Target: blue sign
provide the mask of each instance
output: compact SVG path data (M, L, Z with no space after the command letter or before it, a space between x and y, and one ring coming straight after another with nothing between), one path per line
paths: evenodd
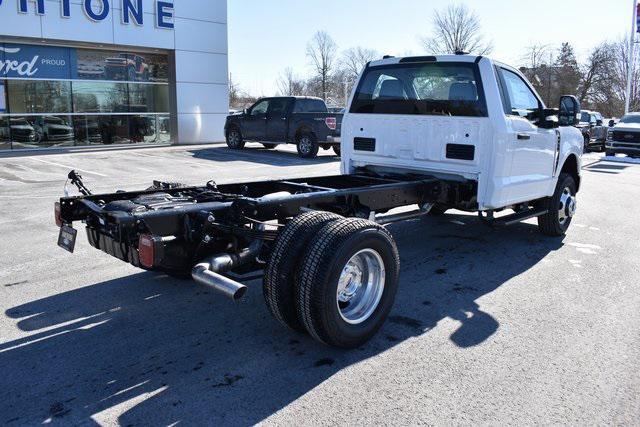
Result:
M18 12L23 14L34 13L42 16L46 15L47 8L53 6L60 11L61 16L65 18L71 18L71 0L61 0L61 7L45 0L17 0ZM140 26L144 25L144 20L145 12L142 0L119 0L121 15L121 22L125 25L132 23ZM116 0L82 0L82 7L84 11L84 15L89 19L97 22L102 21L108 17L112 10L116 10L114 6ZM155 5L155 23L156 27L164 29L174 29L174 6L172 0L156 0ZM0 0L0 7L6 7L7 2Z
M77 76L72 75L72 70L77 70L76 50L68 48L58 47L25 45L19 44L5 43L0 45L0 78L6 77L11 78L56 79L67 79L76 78Z

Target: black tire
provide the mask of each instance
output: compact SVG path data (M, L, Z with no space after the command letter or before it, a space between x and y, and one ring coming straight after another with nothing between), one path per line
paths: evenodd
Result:
M226 141L227 145L230 149L239 150L243 149L245 145L245 142L243 138L240 130L236 127L231 127L227 132L226 137Z
M588 135L584 135L584 147L583 152L585 153L589 153L590 151L590 146L589 148L590 142L590 138Z
M306 132L300 134L297 139L297 150L300 157L305 158L315 158L317 155L320 147L314 134Z
M267 307L274 317L285 326L300 332L307 332L299 319L299 315L296 308L296 279L297 269L300 264L300 255L304 253L309 242L325 224L331 221L344 218L333 213L316 211L301 214L289 222L280 232L273 249L263 277L263 293Z
M339 157L341 156L341 146L339 145L333 145L332 150L333 148L334 153Z
M309 245L298 274L298 307L303 324L311 336L319 342L332 346L350 349L360 346L376 334L386 319L393 305L398 285L399 261L398 251L392 235L383 227L368 220L350 218L333 221L323 227ZM362 250L372 250L379 255L384 267L384 286L379 300L374 306L370 315L357 324L347 322L338 307L338 281L343 270L351 258Z
M260 143L265 147L263 148L270 149L275 149L277 146L277 144L264 143Z
M573 203L575 203L575 197L577 193L577 187L574 179L570 174L562 173L559 177L555 192L553 196L542 201L542 207L548 210L547 214L538 217L538 226L541 233L548 236L555 237L563 236L570 226L572 219L572 215L568 215L564 222L560 222L559 209L567 209L561 198L566 189L568 189L573 199ZM572 202L568 202L567 205Z
M445 214L449 209L445 205L435 204L431 209L428 214L434 216L441 216Z
M332 145L330 144L322 144L321 147L323 150L328 150L332 148Z

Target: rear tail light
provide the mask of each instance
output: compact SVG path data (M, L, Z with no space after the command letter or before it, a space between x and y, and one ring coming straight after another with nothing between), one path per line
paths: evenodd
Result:
M55 222L58 227L62 227L63 223L61 215L61 206L59 202L55 202L54 207L54 212Z
M155 263L156 255L156 246L157 240L154 236L146 234L142 234L139 239L139 244L138 248L140 264L144 267L149 268L153 268Z
M325 119L325 122L328 128L332 130L336 130L337 126L337 119L334 117L329 117Z

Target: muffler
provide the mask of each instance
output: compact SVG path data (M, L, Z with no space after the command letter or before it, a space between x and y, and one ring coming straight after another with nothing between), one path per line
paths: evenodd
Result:
M247 290L247 286L219 274L211 270L211 263L203 262L194 267L191 273L192 277L196 282L212 289L236 301L242 298Z

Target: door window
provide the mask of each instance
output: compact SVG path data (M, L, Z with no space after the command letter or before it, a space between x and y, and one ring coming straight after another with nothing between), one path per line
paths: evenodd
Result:
M505 69L501 69L501 71L509 97L511 114L523 117L526 117L530 115L541 108L540 102L534 93L520 76L515 73Z
M288 99L272 99L269 104L269 114L275 117L280 116L284 116L288 103Z
M251 110L250 116L254 116L262 115L266 114L269 106L269 102L268 100L265 100L258 102Z

